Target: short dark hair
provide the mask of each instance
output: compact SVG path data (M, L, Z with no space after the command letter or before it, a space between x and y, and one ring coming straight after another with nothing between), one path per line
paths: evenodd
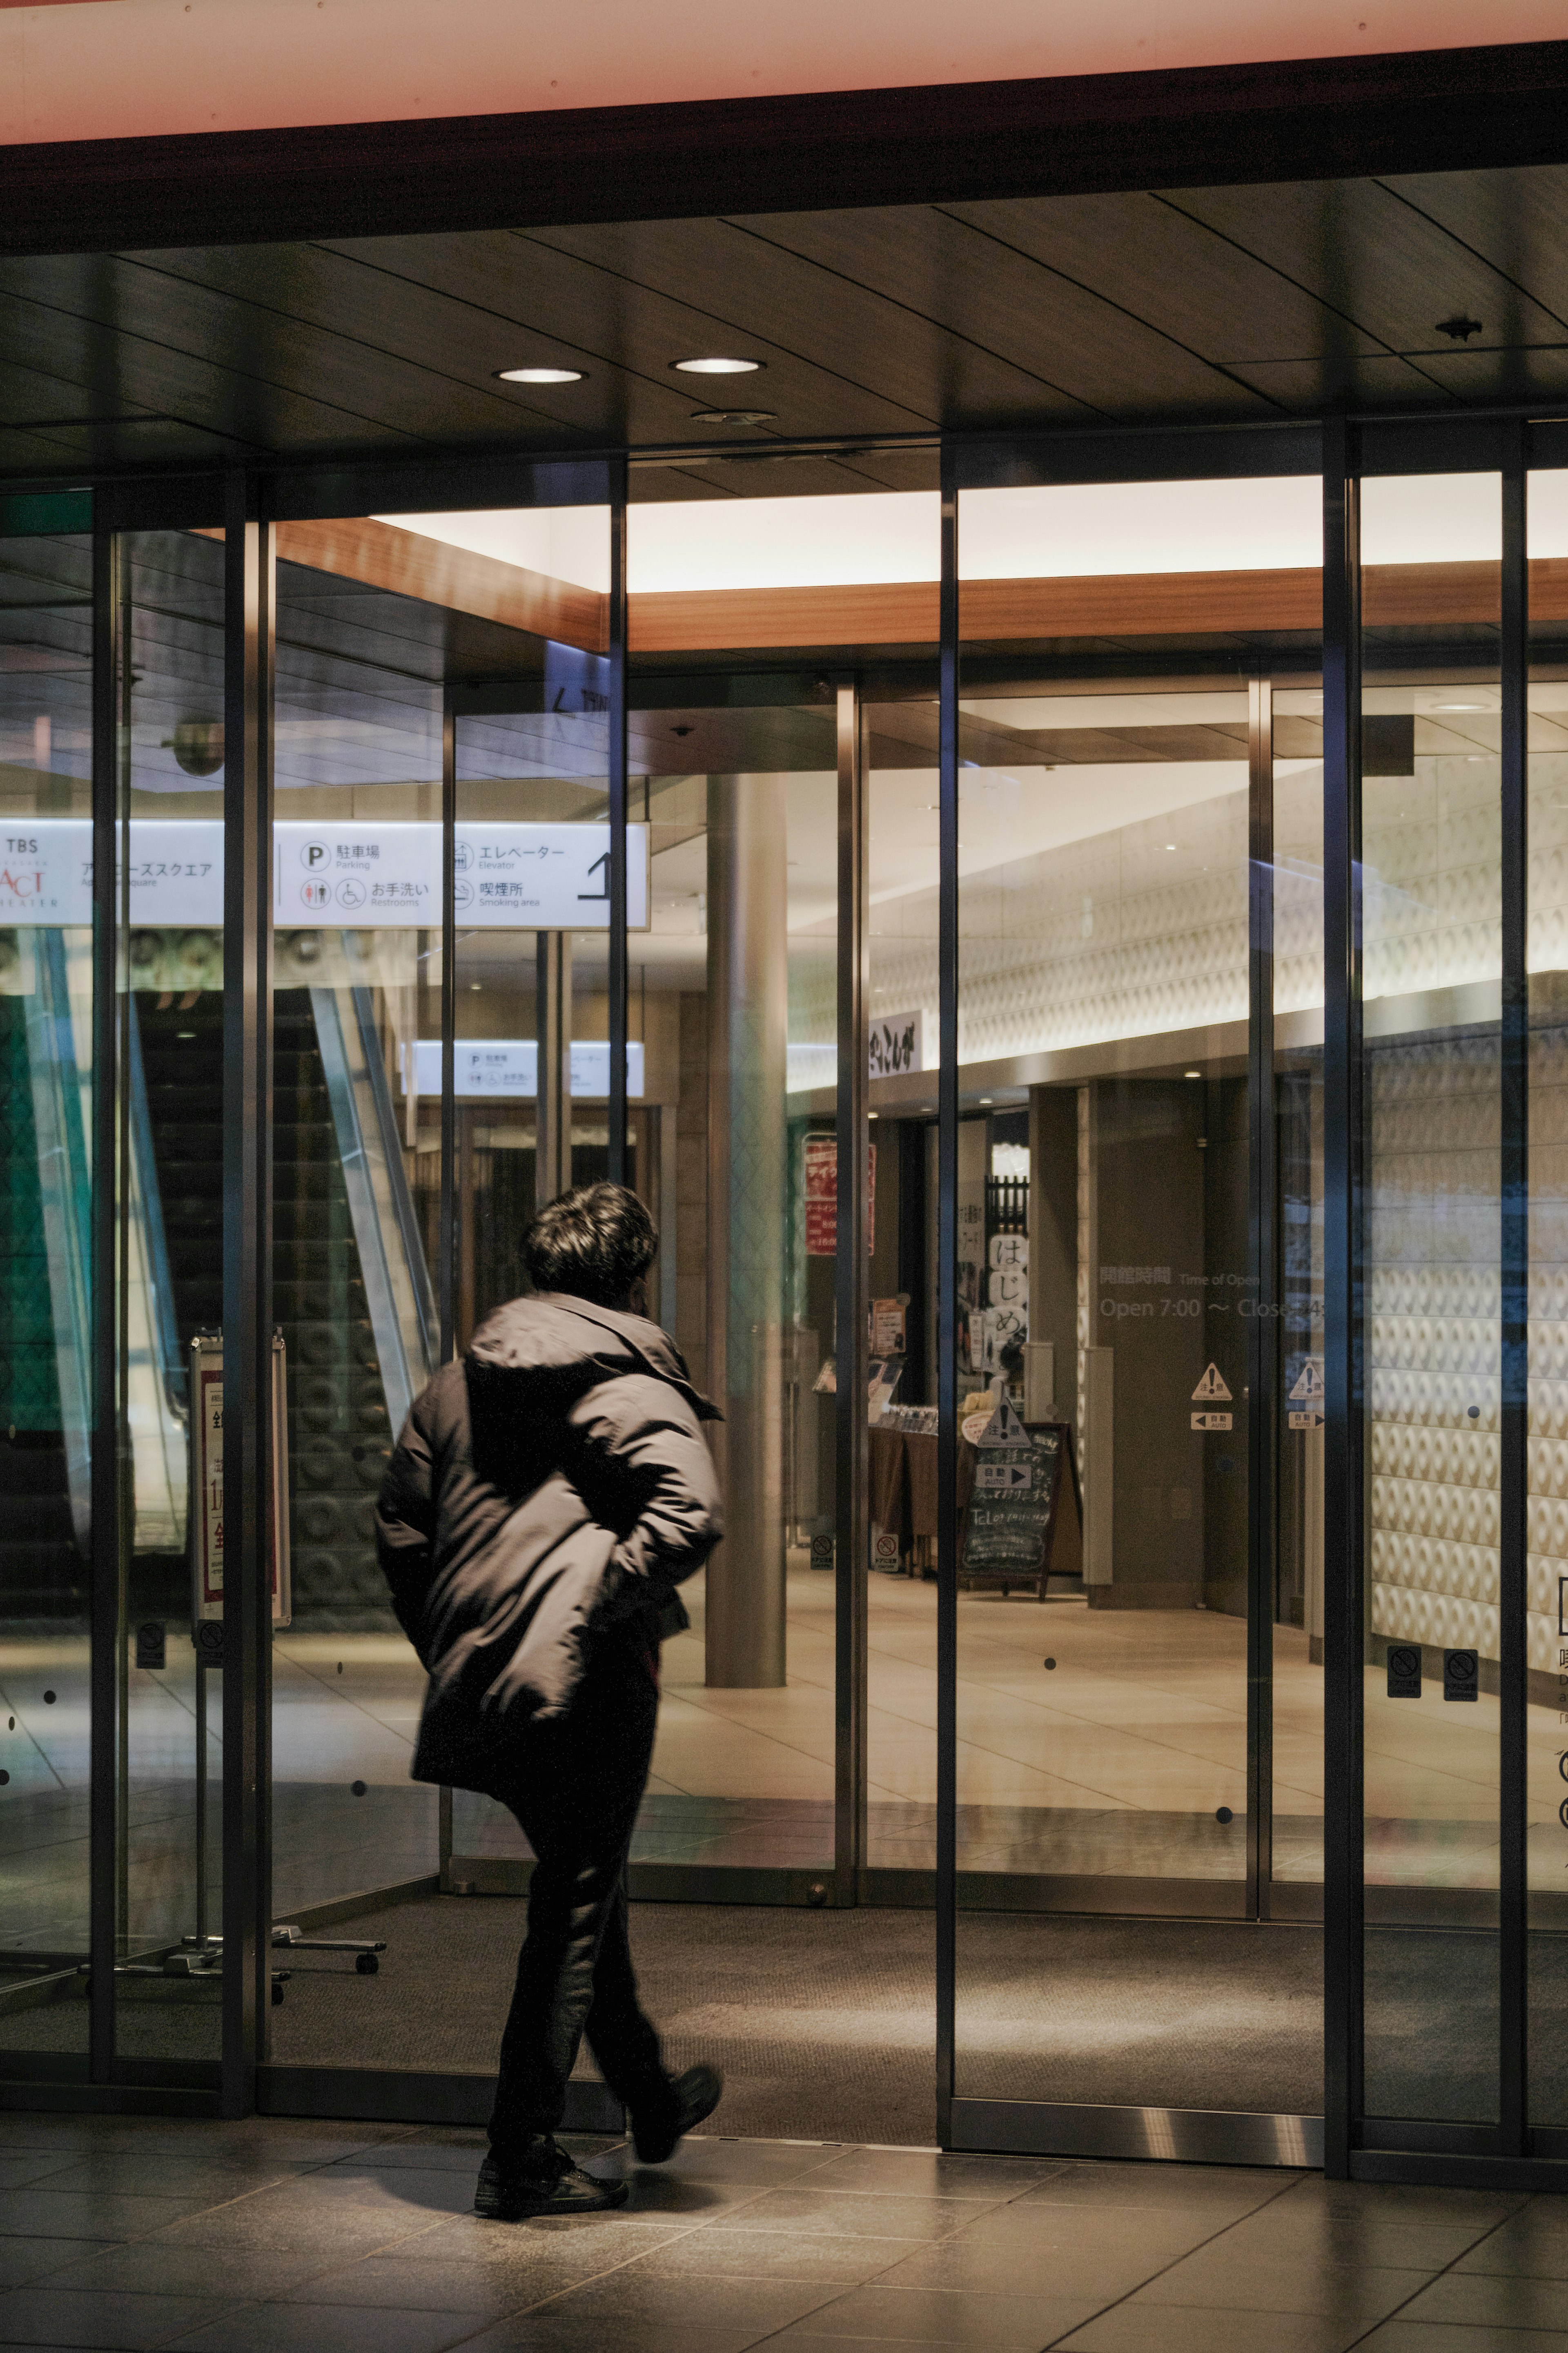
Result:
M618 1303L647 1271L658 1252L658 1237L647 1208L632 1191L616 1184L601 1183L570 1191L552 1201L531 1222L521 1245L524 1263L534 1290L569 1293L607 1307Z

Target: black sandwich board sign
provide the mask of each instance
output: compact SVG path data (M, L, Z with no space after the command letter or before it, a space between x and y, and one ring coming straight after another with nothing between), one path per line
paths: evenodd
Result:
M1042 1595L1060 1518L1078 1518L1076 1487L1070 1463L1067 1425L1054 1422L1023 1423L1003 1392L990 1418L976 1430L971 1416L963 1431L975 1449L973 1483L963 1520L960 1577L963 1583L1037 1584Z

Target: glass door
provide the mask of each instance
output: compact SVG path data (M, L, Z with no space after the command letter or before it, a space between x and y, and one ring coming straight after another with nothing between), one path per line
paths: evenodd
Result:
M956 1370L953 2137L956 2145L1311 2161L1321 2108L1321 1645L1312 1638L1318 1504L1314 1092L1321 1043L1321 892L1320 489L1316 477L1064 486L1017 479L966 490L958 498L956 1127L951 1166Z

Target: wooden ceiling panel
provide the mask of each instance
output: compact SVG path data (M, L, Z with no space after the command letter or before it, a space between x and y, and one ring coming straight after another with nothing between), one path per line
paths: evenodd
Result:
M922 309L912 289L898 299L811 260L742 223L696 220L532 232L530 239L588 260L630 282L656 289L738 332L746 348L760 343L784 347L843 385L896 398L912 417L928 424L962 417L972 424L1008 424L1024 416L1051 422L1089 421L1092 412L1037 374L952 332L942 317ZM832 424L817 414L790 415L774 399L773 364L756 395L757 406L778 408L777 432L811 435Z
M268 303L237 298L198 275L205 257L191 257L184 271L168 270L137 256L76 268L65 301L77 315L98 325L130 319L166 353L191 363L215 362L246 388L248 405L273 400L310 402L329 416L333 441L361 437L378 447L392 434L413 443L466 438L482 420L489 438L498 438L504 427L490 419L488 397L427 369L416 369L360 339L348 326L326 328L284 306L290 270L273 248L278 301ZM6 264L0 281L22 293L36 272L58 272L61 264ZM221 255L209 262L213 276L222 276Z
M46 261L0 263L0 342L9 355L71 382L115 411L127 403L226 436L258 453L416 447L412 437L381 427L370 417L267 381L255 372L259 353L234 335L203 335L174 318L175 283L110 260L70 257Z
M494 442L521 436L545 443L583 438L584 420L563 418L527 387L499 384L494 371L517 363L517 330L505 321L406 282L389 290L385 275L337 253L317 247L242 247L194 253L175 251L136 256L133 265L190 290L193 327L205 326L204 307L226 330L223 349L238 340L255 353L265 375L425 438Z
M1523 287L1539 303L1560 319L1568 320L1568 167L1544 166L1536 169L1428 174L1394 179L1386 184L1395 195L1481 256L1494 269Z
M999 353L1103 418L1202 415L1228 418L1267 414L1267 403L1142 321L939 208L912 208L857 213L767 216L744 224L756 233L946 322L952 332ZM972 421L948 409L944 420L953 427Z
M1238 246L1309 289L1394 351L1411 356L1454 348L1439 331L1439 322L1464 313L1481 321L1489 343L1547 344L1563 339L1564 322L1507 280L1478 254L1375 181L1289 185L1262 191L1181 191L1168 199L1176 208L1231 238Z
M353 248L384 269L521 322L540 322L557 341L577 352L592 378L603 373L607 396L606 434L636 444L708 437L689 422L694 410L731 403L770 406L803 422L795 429L838 433L910 432L931 422L890 396L849 384L780 344L749 334L747 353L766 361L768 398L763 402L752 383L745 402L738 400L733 383L677 376L670 364L678 358L721 350L739 332L731 322L529 237L501 236L369 241Z
M952 216L1094 290L1215 365L1232 368L1247 361L1327 360L1382 347L1310 292L1153 195L1074 197L943 206Z

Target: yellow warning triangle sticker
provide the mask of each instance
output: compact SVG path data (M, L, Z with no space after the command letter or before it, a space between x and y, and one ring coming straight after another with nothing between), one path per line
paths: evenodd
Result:
M1289 1392L1289 1401L1321 1405L1326 1394L1321 1359L1310 1356L1305 1361L1299 1377Z
M1208 1403L1231 1401L1232 1394L1215 1363L1211 1361L1192 1395L1193 1402Z

